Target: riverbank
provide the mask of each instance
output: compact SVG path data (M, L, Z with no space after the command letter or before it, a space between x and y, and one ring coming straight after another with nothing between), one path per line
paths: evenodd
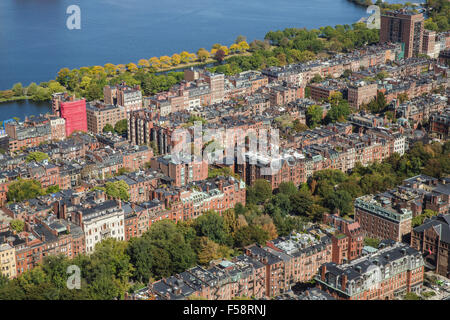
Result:
M4 98L0 98L0 104L3 103L18 101L32 99L32 96L17 96L19 97Z

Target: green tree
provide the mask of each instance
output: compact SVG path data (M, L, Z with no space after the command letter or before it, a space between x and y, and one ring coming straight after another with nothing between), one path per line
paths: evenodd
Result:
M49 186L46 190L46 194L50 194L59 192L60 190L60 189L59 185L51 185L53 186Z
M10 221L10 225L11 229L12 229L18 232L18 233L24 231L25 224L24 221L17 219L15 219Z
M44 160L50 159L49 158L49 156L45 153L37 151L38 152L32 152L28 154L26 158L26 162L33 162L31 161L37 162L41 162Z
M114 132L114 128L111 124L107 123L103 128L103 130L102 130L104 133L109 132Z
M26 90L26 94L29 96L31 96L35 95L38 89L38 87L36 83L32 82L27 88Z
M111 197L116 199L120 199L123 201L128 201L130 197L129 191L128 193L129 188L128 184L124 181L123 180L119 180L119 181L110 182L106 182L105 186L106 194Z
M314 128L319 125L322 120L322 118L323 112L321 107L317 105L313 105L307 108L306 116L306 120L308 127L313 128Z
M115 124L114 129L119 135L123 135L127 133L128 127L128 123L127 119L124 119L120 120Z
M17 83L13 85L12 91L13 91L15 96L22 96L23 94L23 90L24 90L22 85L21 83Z
M136 267L135 275L140 281L147 282L150 278L154 278L158 279L182 272L194 265L196 261L196 256L195 252L186 238L186 232L181 230L184 226L175 224L172 220L161 220L152 225L152 228L141 237L131 239L128 251L132 264Z
M254 243L258 243L265 246L266 241L269 240L269 233L261 227L256 225L249 225L239 229L236 233L235 240L235 247L243 247Z
M254 183L254 185L247 188L247 199L249 203L253 203L255 204L264 202L270 198L272 194L272 188L270 184L267 180L261 179L257 179Z
M33 180L25 180L19 178L18 180L10 184L8 188L7 197L8 201L19 202L39 196L44 194L44 190L43 190L39 181Z
M196 219L193 226L196 231L198 237L207 237L211 240L220 244L231 244L231 239L226 231L224 218L216 212L212 211L202 215Z

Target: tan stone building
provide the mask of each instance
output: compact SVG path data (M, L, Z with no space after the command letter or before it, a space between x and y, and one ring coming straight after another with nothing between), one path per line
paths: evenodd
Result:
M358 83L348 87L348 99L350 107L359 108L363 104L367 104L377 96L377 84L375 83L370 84L363 82Z
M17 273L16 272L16 265L15 248L10 245L7 243L2 243L4 244L0 244L0 274L10 279L16 277Z
M94 133L102 133L103 129L106 124L110 124L114 127L117 122L124 119L127 119L127 112L125 107L117 105L107 105L99 102L95 102L87 105L86 109L87 115L87 123L88 131Z

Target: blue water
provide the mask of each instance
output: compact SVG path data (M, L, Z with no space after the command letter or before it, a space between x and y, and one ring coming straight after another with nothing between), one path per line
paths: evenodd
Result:
M187 1L175 0L0 0L0 90L10 88L15 82L21 82L26 85L33 81L37 83L55 78L56 73L63 67L76 68L83 66L126 63L153 56L170 55L186 50L193 52L202 47L209 49L215 43L230 45L239 34L245 35L249 42L254 39L262 39L269 30L276 30L288 27L305 27L310 28L329 25L352 23L366 15L365 10L345 0L193 0ZM66 28L67 7L74 4L81 8L81 30L70 30Z
M240 33L247 37L248 42L257 39L262 39L268 31L294 27L316 28L322 26L353 23L367 15L364 8L355 5L345 0L194 0L187 1L175 0L0 0L0 90L11 88L14 83L19 82L26 86L33 81L37 83L54 79L58 71L63 67L78 68L82 66L103 65L109 62L114 64L136 62L140 59L154 56L169 55L185 50L195 52L202 47L209 49L215 43L230 45ZM12 115L22 117L47 111L47 104L19 103L0 104L0 120L6 119ZM65 22L69 16L66 12L67 7L74 4L81 8L81 30L68 30Z

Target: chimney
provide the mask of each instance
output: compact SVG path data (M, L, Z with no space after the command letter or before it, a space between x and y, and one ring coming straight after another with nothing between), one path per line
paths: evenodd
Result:
M71 229L70 224L68 224L66 228L67 228L67 232L70 233Z
M347 286L347 280L348 282L347 276L345 273L342 277L342 291L345 291Z
M326 269L326 265L323 265L321 271L321 280L324 281L325 281Z

